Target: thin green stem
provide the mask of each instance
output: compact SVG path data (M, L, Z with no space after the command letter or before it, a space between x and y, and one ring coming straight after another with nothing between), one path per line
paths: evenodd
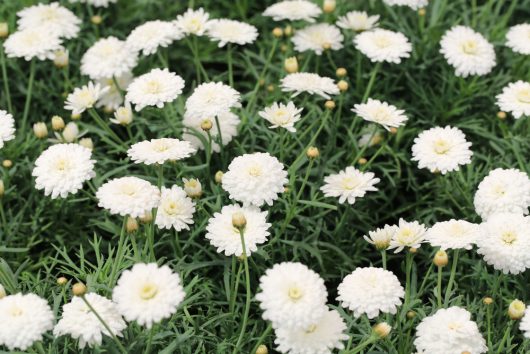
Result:
M387 270L387 258L386 249L384 249L380 251L381 253L383 269Z
M256 353L256 352L258 348L263 342L265 337L271 332L272 328L272 324L270 322L267 327L257 341L257 342L253 349L250 353Z
M244 236L244 228L239 229L242 247L242 254L244 263L245 273L246 294L246 298L245 307L243 321L241 331L234 350L232 354L236 354L238 352L245 334L246 330L249 313L250 307L251 294L250 283L250 277L249 273L248 258L246 252L246 248Z
M347 353L348 354L354 354L358 353L368 346L372 344L377 341L377 337L375 335L371 335L368 339L357 346Z
M381 63L378 62L374 67L372 70L370 78L368 84L366 88L362 99L362 103L366 102L369 96L375 81L376 76L381 66Z
M442 271L443 267L438 267L437 287L437 302L438 308L441 308L442 306Z
M26 97L23 114L22 118L21 129L20 127L21 132L25 132L29 110L31 102L33 87L35 75L35 66L36 60L34 59L33 58L30 64L30 75L29 77L27 90Z
M444 302L444 305L447 306L450 298L454 281L456 274L456 270L458 262L459 252L458 248L454 251L454 255L451 270L450 277L447 285Z
M506 328L504 335L501 341L497 350L497 354L503 353L505 351L503 351L505 343L510 335L513 323L513 321L510 321L510 322Z
M227 57L228 69L229 81L229 85L232 87L234 87L233 68L232 48L232 46L229 42L227 45Z
M87 110L91 116L96 122L100 127L103 130L109 134L109 135L114 141L120 147L124 145L123 141L122 141L112 129L104 121L94 108L91 108Z
M149 354L151 351L152 343L154 332L154 330L155 326L152 326L150 330L149 330L147 343L144 354Z
M405 264L406 270L406 284L405 295L404 308L408 308L407 307L410 301L411 283L411 279L412 259L413 255L414 254L409 251L406 256L406 266Z
M112 264L112 268L110 278L109 285L108 283L109 287L113 287L115 283L118 270L118 265L121 264L122 259L122 252L125 240L125 233L126 229L127 217L124 217L122 222L122 226L121 228L117 251L115 256L115 260Z
M4 45L0 44L0 62L2 73L2 77L4 85L4 89L7 102L7 106L10 113L13 113L12 103L11 98L7 75L6 62L3 46Z

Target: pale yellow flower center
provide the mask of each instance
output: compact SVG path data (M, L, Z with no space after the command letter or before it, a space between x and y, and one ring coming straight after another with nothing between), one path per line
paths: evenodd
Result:
M99 48L101 56L109 56L115 53L115 47L109 43L106 43Z
M50 21L51 20L55 20L57 17L57 12L56 10L52 8L48 8L48 9L43 10L42 15L42 19Z
M449 143L446 141L442 139L440 139L434 142L434 152L440 155L446 154L450 149L451 148Z
M359 185L359 180L353 177L346 177L342 180L341 184L342 188L346 190L352 190Z
M450 236L455 237L460 237L464 235L464 228L459 224L452 224L450 227Z
M289 288L288 293L289 298L295 301L300 299L303 295L302 290L296 286L294 286Z
M530 104L530 89L526 88L525 88L518 91L516 96L518 101L521 101L519 102Z
M385 48L390 46L391 44L391 43L390 39L386 36L377 36L374 40L375 45L379 48Z
M40 39L35 36L31 33L29 33L27 34L21 38L21 42L23 42L26 46L30 46L30 47L34 46L39 43Z
M168 150L169 150L169 146L165 143L161 141L157 141L153 143L153 150L157 152L164 152Z
M286 110L282 109L278 109L275 113L274 111L273 118L274 122L279 125L284 125L288 123L289 123L289 117Z
M374 116L374 120L378 122L386 122L390 120L390 115L388 112L388 110L382 107L378 107L380 108L375 109L373 113Z
M258 166L253 166L249 168L248 172L250 176L257 177L261 175L262 173L262 171L260 167Z
M461 324L456 322L451 322L448 324L448 328L451 330L459 330L457 329L461 328Z
M196 188L198 184L198 182L194 179L190 180L189 180L185 183L185 187L190 188Z
M168 201L165 201L163 207L165 212L170 215L174 215L179 213L181 209L180 205L176 202L172 200Z
M144 300L149 300L155 297L158 292L158 287L153 283L149 282L145 284L140 288L139 297Z
M472 55L477 54L478 48L477 42L474 40L467 40L462 43L462 51L466 54Z
M55 164L57 170L60 171L64 171L68 169L69 165L70 165L68 160L64 159L60 158L62 159L58 159Z
M10 308L9 312L11 316L16 317L21 316L23 314L23 310L19 307L15 305L14 306Z
M313 324L309 326L305 332L308 333L306 334L312 333L317 329L317 325Z
M202 26L201 20L197 18L193 18L189 20L188 25L188 30L191 32L196 32L200 30Z
M147 82L145 88L145 92L151 94L159 94L162 90L162 88L159 81L155 80L152 80Z
M510 231L507 231L502 234L502 241L507 245L511 245L517 240L517 236L514 232Z
M506 191L503 185L496 185L492 190L494 194L498 197L501 197L505 195L506 193Z
M124 185L122 185L121 188L120 187L122 193L126 195L131 196L135 195L137 191L135 187L135 186L128 184Z
M94 97L91 91L85 89L80 92L79 91L78 98L80 103L87 107L91 107L95 102L95 101Z

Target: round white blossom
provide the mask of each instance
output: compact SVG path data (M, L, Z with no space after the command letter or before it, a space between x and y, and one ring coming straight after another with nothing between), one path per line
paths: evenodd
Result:
M416 221L410 222L405 221L404 219L400 219L394 234L390 242L389 249L395 249L395 253L402 251L405 247L414 248L419 248L421 244L425 239L426 229L424 225Z
M155 106L159 108L163 107L165 103L172 102L181 94L185 84L183 79L166 68L162 69L155 68L148 73L135 78L132 83L128 86L126 96L127 101L135 105L135 110L139 111L148 106Z
M316 17L320 16L322 12L319 6L318 6L312 2L305 0L288 0L284 1L281 1L267 7L263 13L263 16L272 17L274 21L280 21L285 20L294 21L301 20L309 22L314 22Z
M362 237L369 243L375 246L379 250L384 250L388 248L392 239L398 228L396 225L386 225L382 228L378 228L373 231L369 231L368 235Z
M327 294L323 279L316 273L301 263L289 262L276 264L271 268L266 270L266 274L260 277L260 292L256 294L256 298L260 303L260 307L263 311L263 318L272 322L273 328L306 328L318 322L328 310L326 306Z
M525 55L530 55L530 23L525 23L516 25L510 28L506 35L506 45L511 48L514 52Z
M101 96L96 104L96 107L104 107L106 110L113 111L117 110L124 102L121 90L126 90L129 85L133 79L132 73L125 73L119 77L111 78L107 78L96 80L102 87L106 92Z
M211 150L215 152L220 152L220 140L222 140L223 147L232 141L232 140L238 133L237 128L240 122L239 117L235 114L228 111L211 118L204 118L200 115L194 114L190 114L189 111L186 111L182 122L185 128L182 138L187 141L189 141L194 147L205 150L204 142L208 142L208 133L202 129L202 125L207 119L212 123L212 127L209 131L211 138Z
M109 6L109 4L118 2L118 0L69 0L69 2L74 3L78 2L82 3L86 3L95 7L103 7L105 8Z
M114 289L112 298L116 305L118 310L127 321L135 321L140 325L149 328L154 324L159 322L175 313L179 304L184 300L185 294L179 275L175 273L166 265L160 267L155 263L144 264L143 262L133 265L132 269L124 271L121 275Z
M407 6L415 10L426 7L428 4L428 0L383 0L384 3L390 6Z
M289 101L286 105L282 103L275 102L270 106L259 112L258 114L272 124L271 128L276 128L280 127L284 128L290 132L296 132L296 129L293 124L300 120L300 114L304 108L297 108L293 102Z
M177 232L183 230L189 230L189 225L194 224L193 215L195 211L195 204L183 189L176 185L174 185L170 188L162 187L161 192L160 200L157 211L155 223L161 229L169 229L174 228Z
M209 13L205 12L203 8L199 8L195 10L188 8L186 12L180 15L178 15L174 24L178 31L179 31L183 34L188 35L194 34L193 35L201 36L205 33L209 17Z
M148 21L135 28L128 36L126 40L126 44L131 51L139 53L145 56L150 55L155 53L159 47L166 48L175 40L182 38L182 34L177 29L173 22L154 20L152 21Z
M479 225L468 222L464 220L457 220L451 219L450 221L438 222L428 229L425 238L433 247L440 247L444 250L449 249L465 249L469 250L477 241L480 236L480 229Z
M462 131L455 127L445 126L447 127L435 127L422 132L414 139L414 143L412 147L413 161L418 161L418 168L427 168L431 172L439 172L443 174L454 171L458 171L461 165L470 164L473 153L470 149L471 143L466 140L466 137Z
M94 107L102 96L107 93L109 89L108 87L102 88L99 83L94 84L93 82L89 82L88 84L81 87L75 88L73 92L69 94L66 99L64 109L72 111L72 114L81 114L86 110Z
M245 205L254 205L259 207L265 203L272 206L273 201L277 199L279 194L284 191L284 185L288 183L287 174L282 163L276 157L272 156L268 153L259 153L245 154L234 158L228 167L228 171L223 175L222 186L229 194L230 199L242 202Z
M521 320L519 325L519 329L522 331L525 338L530 338L530 307L526 307L523 318Z
M350 166L336 174L330 175L324 178L325 184L319 189L328 197L339 197L339 203L347 202L351 205L355 204L356 198L360 198L370 191L377 191L377 188L373 186L381 181L379 178L375 178L375 174L371 172L362 172L351 166Z
M364 31L372 29L376 27L380 17L379 15L370 16L364 11L350 11L345 15L338 18L336 25L341 28L356 31Z
M137 63L138 59L137 53L131 51L124 42L115 37L111 36L109 37L100 39L91 46L84 54L81 60L81 73L90 77L91 79L96 80L122 76L127 73L130 73Z
M77 37L80 28L81 20L66 8L59 5L60 4L55 2L48 4L37 4L33 6L27 7L17 12L18 19L17 22L19 31L32 28L40 28L43 30L57 33L59 37L69 39Z
M211 82L201 84L195 88L193 92L186 101L185 107L187 112L185 113L205 119L211 119L213 123L214 117L221 114L229 111L233 108L237 108L241 107L240 98L241 100L240 93L231 87L220 82Z
M193 155L197 151L190 142L172 138L161 138L159 139L145 140L132 145L127 152L128 155L136 164L143 163L147 165L158 164L162 164L168 161L177 161Z
M352 111L365 120L382 125L386 130L390 130L391 126L397 128L403 125L408 119L404 110L401 110L396 107L385 102L369 98L367 103L360 104L356 104L352 110Z
M515 119L519 119L523 116L530 116L530 82L520 81L510 83L505 87L503 89L502 93L496 96L497 102L497 106L503 111L512 113Z
M354 41L355 46L358 50L369 58L373 62L387 62L399 64L403 58L408 58L412 50L412 46L407 37L401 33L383 29L373 29L373 30L363 32L355 36Z
M326 99L330 99L330 95L336 95L340 93L338 88L334 80L328 77L322 77L317 74L301 72L303 73L293 73L288 75L281 80L282 91L287 92L293 92L293 97L297 96L303 92L306 92L312 95L316 94Z
M258 36L258 32L256 27L246 23L238 21L226 19L215 19L217 20L212 20L207 23L207 34L213 41L217 41L220 48L230 43L242 45L254 42Z
M65 198L70 194L76 194L78 190L82 189L84 182L95 177L94 166L96 161L91 159L92 155L91 150L78 144L67 143L52 145L42 152L35 162L35 166L32 172L32 176L36 177L35 182L36 189L43 190L46 196L51 196L52 200L58 197Z
M322 54L324 50L338 50L343 48L343 43L344 38L341 32L336 26L324 23L312 25L296 31L294 36L291 38L297 51L302 52L310 50L313 51L318 55Z
M27 61L37 58L39 60L54 59L56 52L63 49L61 45L61 40L58 32L49 30L44 30L40 27L31 27L24 30L20 30L15 32L8 37L3 44L7 57L12 58L23 58Z
M5 142L15 139L15 124L14 119L12 115L6 111L0 109L0 149L4 147Z

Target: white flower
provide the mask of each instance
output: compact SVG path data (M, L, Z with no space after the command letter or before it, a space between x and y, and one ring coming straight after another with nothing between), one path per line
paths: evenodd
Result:
M129 102L125 102L125 104L124 105L117 108L114 113L114 117L113 119L109 119L112 123L116 124L125 125L129 125L133 120L133 113Z
M182 15L178 15L174 24L179 31L186 35L194 34L193 35L201 36L205 33L209 17L209 14L202 9L204 8L199 8L195 10L188 8L186 12Z
M450 221L438 222L431 227L427 232L425 236L426 240L434 247L440 247L444 250L449 249L471 249L481 235L479 231L479 225L468 222L464 220L457 220L451 219Z
M158 164L162 164L168 161L177 161L188 157L194 154L197 150L187 141L182 141L178 139L168 138L161 138L159 139L145 140L132 145L127 152L128 155L136 164L143 163L147 165Z
M111 214L118 214L122 216L142 217L148 212L159 205L160 195L159 189L143 179L132 177L125 177L112 179L101 186L96 193L96 197L99 201L98 206L109 210Z
M217 248L217 253L223 253L227 256L234 255L240 257L243 253L243 249L239 230L232 225L232 216L236 213L242 213L246 219L246 224L244 230L245 250L247 257L257 250L257 245L264 243L270 234L268 230L272 224L266 222L267 215L266 211L261 211L254 207L242 207L238 205L229 205L223 207L220 212L216 212L209 220L206 228L207 232L205 237L209 240L211 245Z
M139 111L148 106L155 106L159 108L163 107L165 103L172 102L181 94L185 84L183 79L166 68L162 69L155 68L148 73L135 78L133 82L127 88L126 100L135 105L135 110Z
M0 149L4 147L5 142L15 139L15 124L14 119L12 115L6 111L0 109Z
M514 52L519 53L525 55L530 55L530 23L525 23L516 25L510 28L506 35L506 45L511 48Z
M137 63L138 59L137 53L131 51L124 42L115 37L111 36L109 37L100 39L91 46L84 54L81 60L81 73L88 76L94 80L116 77L119 77L127 73L130 73Z
M394 253L397 253L401 251L406 247L413 248L419 248L421 244L425 239L426 229L424 225L416 221L410 222L405 221L404 219L400 219L397 227L390 243L389 249L395 249Z
M207 28L207 35L214 41L219 41L218 47L222 47L229 43L232 43L242 45L254 42L258 36L257 28L244 22L226 19L216 19L208 22L206 26Z
M114 303L106 298L94 293L89 293L85 295L86 301L92 306L95 311L103 320L113 333L111 334L81 298L76 296L68 303L63 306L62 318L58 322L55 327L53 332L55 336L69 335L74 339L79 339L79 348L83 349L88 344L89 347L102 344L103 335L110 336L114 335L120 337L122 332L126 327L125 321L118 312Z
M84 147L78 144L57 144L49 147L44 151L40 155L35 162L35 166L32 172L32 176L36 177L35 184L37 190L44 190L45 196L49 196L53 199L58 197L65 198L70 194L76 194L78 190L82 188L85 181L89 180L95 176L94 168L95 160L91 160L92 154L91 150Z
M294 329L281 326L275 330L276 337L275 342L278 351L282 353L297 354L326 354L330 353L335 349L344 349L343 341L349 338L345 333L347 326L337 310L328 310L322 316L322 317L309 326Z
M57 132L55 132L55 136L57 137L57 141L60 142L64 142L71 143L75 141L80 135L79 129L76 123L72 121L68 123L67 123L61 134Z
M520 81L510 83L504 87L502 93L496 96L497 104L502 111L511 112L516 120L524 116L530 116L530 82Z
M193 224L193 215L195 211L195 203L190 199L182 188L174 184L171 188L162 187L160 200L157 211L155 223L161 229L169 229L173 228L177 231L185 230L189 230L189 225Z
M44 30L57 33L59 37L62 37L68 39L77 37L80 28L81 20L77 17L68 9L59 5L59 3L44 4L40 3L23 9L17 13L18 18L17 22L19 30L23 30L31 28L36 28L40 27Z
M519 214L499 213L490 217L487 221L480 225L480 230L481 236L477 239L478 253L484 256L484 260L490 265L506 274L518 274L530 267L530 222L529 218Z
M390 244L390 242L398 228L397 226L393 225L386 225L382 228L378 228L373 231L369 231L368 236L363 236L364 240L375 246L377 250L384 250L388 248Z
M73 92L68 95L66 99L64 109L72 111L72 114L80 114L86 110L95 106L97 102L109 89L108 87L103 88L97 83L89 82L88 84L83 86L80 88L75 88Z
M527 214L530 206L530 179L526 173L516 169L506 169L498 168L491 171L480 183L474 197L475 212L484 220L496 213L505 212Z
M306 0L289 0L278 2L266 8L262 16L272 17L274 21L278 21L287 20L292 21L303 20L309 22L314 22L316 17L320 16L322 11L318 5Z
M396 107L385 102L369 98L367 103L360 104L356 104L352 110L355 113L365 120L382 125L386 130L390 130L391 126L396 128L402 126L408 119L404 110L401 110Z
M523 318L521 320L519 325L519 329L522 331L525 338L530 338L530 307L526 307Z
M208 131L212 139L211 144L211 150L215 152L220 152L219 137L222 142L223 146L228 144L237 134L237 128L240 122L239 116L229 111L219 114L215 117L205 119L201 115L188 113L190 112L185 110L184 117L182 122L185 128L182 138L190 143L197 148L205 150L204 142L208 142L208 134L200 127L205 120L209 120L212 124L212 128Z
M349 166L337 174L330 175L324 178L325 184L319 189L328 197L339 197L339 203L343 204L346 200L351 205L355 204L356 199L364 196L368 191L377 191L377 188L373 186L381 180L379 178L375 178L375 174L371 172L362 172L351 166Z
M473 153L470 149L471 143L466 140L466 137L462 131L455 127L445 126L447 127L435 127L422 132L414 139L414 143L412 147L413 161L418 161L418 168L427 168L431 172L439 172L443 174L454 171L458 171L461 165L470 164Z
M383 0L384 3L391 6L407 6L415 10L426 7L428 4L428 0Z
M271 106L266 108L258 113L260 116L270 122L272 125L270 128L282 127L291 132L296 132L296 129L293 124L300 120L300 114L304 108L296 108L293 102L289 101L287 105L280 103L274 102Z
M412 46L407 37L401 33L383 29L374 29L374 30L363 32L355 36L354 41L355 46L358 50L369 58L373 62L387 62L399 64L403 58L408 58L412 50Z
M18 349L24 351L31 346L34 342L42 340L45 332L53 328L54 315L47 301L34 294L24 294L19 293L7 296L0 300L0 345L4 345L11 351Z
M124 271L120 277L113 291L113 300L116 304L118 310L124 317L128 321L135 321L140 325L149 328L155 323L161 322L163 319L168 318L177 311L178 305L184 300L185 294L179 275L175 273L166 265L160 267L155 263L143 264L145 263L138 263L133 266L131 270Z
M286 172L282 163L276 157L272 156L268 153L259 153L245 154L234 158L228 167L228 171L223 175L222 186L229 194L230 199L242 202L245 205L254 205L258 207L264 204L271 205L284 190L284 186L288 181Z
M446 32L441 40L441 52L444 56L450 65L454 67L456 76L467 77L470 75L478 75L480 76L488 74L496 64L495 52L493 45L486 40L482 35L465 26L455 26Z
M369 16L366 12L362 11L350 11L345 15L338 18L336 25L343 29L347 29L355 31L365 31L377 27L377 23L380 17L379 15Z
M295 34L292 38L296 51L303 52L309 50L314 51L317 55L321 55L326 49L337 50L343 48L343 41L344 37L340 31L336 26L324 23L311 25L295 32Z
M130 49L131 51L140 53L146 56L155 53L159 47L167 47L175 40L182 38L182 34L177 29L173 23L166 21L154 20L152 21L148 21L137 27L129 34L126 40L126 44Z
M118 2L118 0L69 0L69 2L74 3L78 2L82 3L86 3L95 7L104 7L104 8L108 7L109 4Z
M232 108L237 108L241 107L240 98L241 100L240 93L231 87L220 82L211 82L207 83L204 83L197 86L187 100L185 106L187 114L200 117L202 120L207 119L214 121L214 117L227 112Z
M63 49L59 35L56 31L44 30L40 27L31 27L24 30L20 30L13 33L5 40L4 45L5 52L9 58L24 58L27 62L35 58L40 60L53 59L56 52Z
M263 311L263 319L271 321L274 328L306 328L318 322L328 310L326 306L327 294L323 279L316 273L301 263L289 262L276 264L271 268L266 270L266 274L260 277L260 292L256 294L256 298L260 303L260 307Z
M133 79L132 73L125 73L119 77L99 79L97 82L105 89L108 88L104 94L100 98L96 104L96 107L103 107L108 110L111 111L117 110L122 104L124 100L122 95L121 90L126 90L129 85ZM117 87L116 82L118 85Z
M316 94L326 99L330 99L330 95L335 95L339 94L339 90L333 79L326 77L322 77L317 74L303 72L301 73L293 73L288 75L281 80L282 91L287 92L293 92L293 97L297 96L303 92L307 92L312 95Z
M406 294L398 279L392 272L380 268L370 267L364 268L358 268L344 278L338 287L338 295L337 300L341 302L341 305L351 310L356 318L364 314L370 319L377 317L381 313L385 313L396 314L398 306L402 304L401 298Z
M199 180L195 178L189 178L191 179L183 178L182 177L182 181L184 185L184 190L189 197L192 198L197 198L201 196L202 194L202 186Z
M471 320L471 314L466 310L456 306L445 309L440 309L434 314L424 318L416 328L416 337L414 344L419 353L438 354L460 353L467 352L475 354L485 353L488 350L484 339L479 331L477 324Z

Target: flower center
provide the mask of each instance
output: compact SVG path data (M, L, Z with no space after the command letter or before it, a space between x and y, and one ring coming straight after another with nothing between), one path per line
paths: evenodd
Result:
M317 325L313 324L309 326L305 332L308 333L306 334L312 333L317 329Z
M456 322L451 322L448 324L448 328L451 330L459 330L457 329L461 328L461 324Z
M261 175L262 173L261 168L258 166L252 166L248 171L249 175L255 177L257 177Z
M126 195L131 196L135 195L136 191L136 188L132 185L126 184L128 185L125 185L121 186L121 192Z
M450 150L450 146L447 141L440 139L434 142L434 150L437 154L441 155L445 154Z
M44 10L42 14L42 19L45 20L49 21L54 20L57 18L57 14L55 10L50 8L45 10Z
M289 117L286 111L282 109L278 109L274 114L274 120L276 124L281 125L287 124L289 121Z
M498 185L493 188L493 192L497 197L501 197L505 195L506 194L506 190L505 190L504 186L500 185Z
M158 292L158 288L154 283L150 283L150 282L143 285L140 290L140 298L144 300L149 300L155 297Z
M505 244L510 245L511 245L517 240L517 236L514 232L510 231L507 231L502 234L502 240Z
M289 288L288 293L289 298L295 301L300 299L303 295L302 291L296 286L292 286L294 287Z
M164 209L167 214L172 215L178 214L179 210L180 212L180 208L179 204L174 201L166 201L164 204Z
M151 94L158 94L162 91L161 86L159 81L155 80L151 80L146 83L145 92Z
M63 158L57 160L55 165L57 170L59 171L63 171L67 170L69 166L69 162L65 159L61 159Z
M467 40L462 43L462 49L465 54L467 54L472 55L477 54L478 49L477 42L473 40Z
M153 145L153 150L155 150L157 152L164 152L168 150L169 150L169 146L163 142L159 141L156 141Z
M375 38L374 42L378 48L385 48L390 46L391 44L391 42L387 36L379 36Z
M86 90L84 90L80 92L78 97L80 102L85 106L89 108L95 103L95 100L93 95L90 91Z
M188 29L189 27L190 32L196 32L200 30L201 26L201 21L197 18L193 18L189 21L188 25Z
M359 185L359 181L356 178L352 177L345 177L342 181L342 183L341 184L344 189L348 190L352 190L357 186Z
M519 102L530 104L530 89L529 89L526 88L519 91L516 96L518 101L521 101Z
M380 122L384 122L389 121L389 119L390 115L389 115L387 110L383 108L377 108L374 112L374 120Z
M9 310L10 315L14 317L18 317L22 315L23 314L23 310L19 307L15 305L16 306L11 307L10 312Z

